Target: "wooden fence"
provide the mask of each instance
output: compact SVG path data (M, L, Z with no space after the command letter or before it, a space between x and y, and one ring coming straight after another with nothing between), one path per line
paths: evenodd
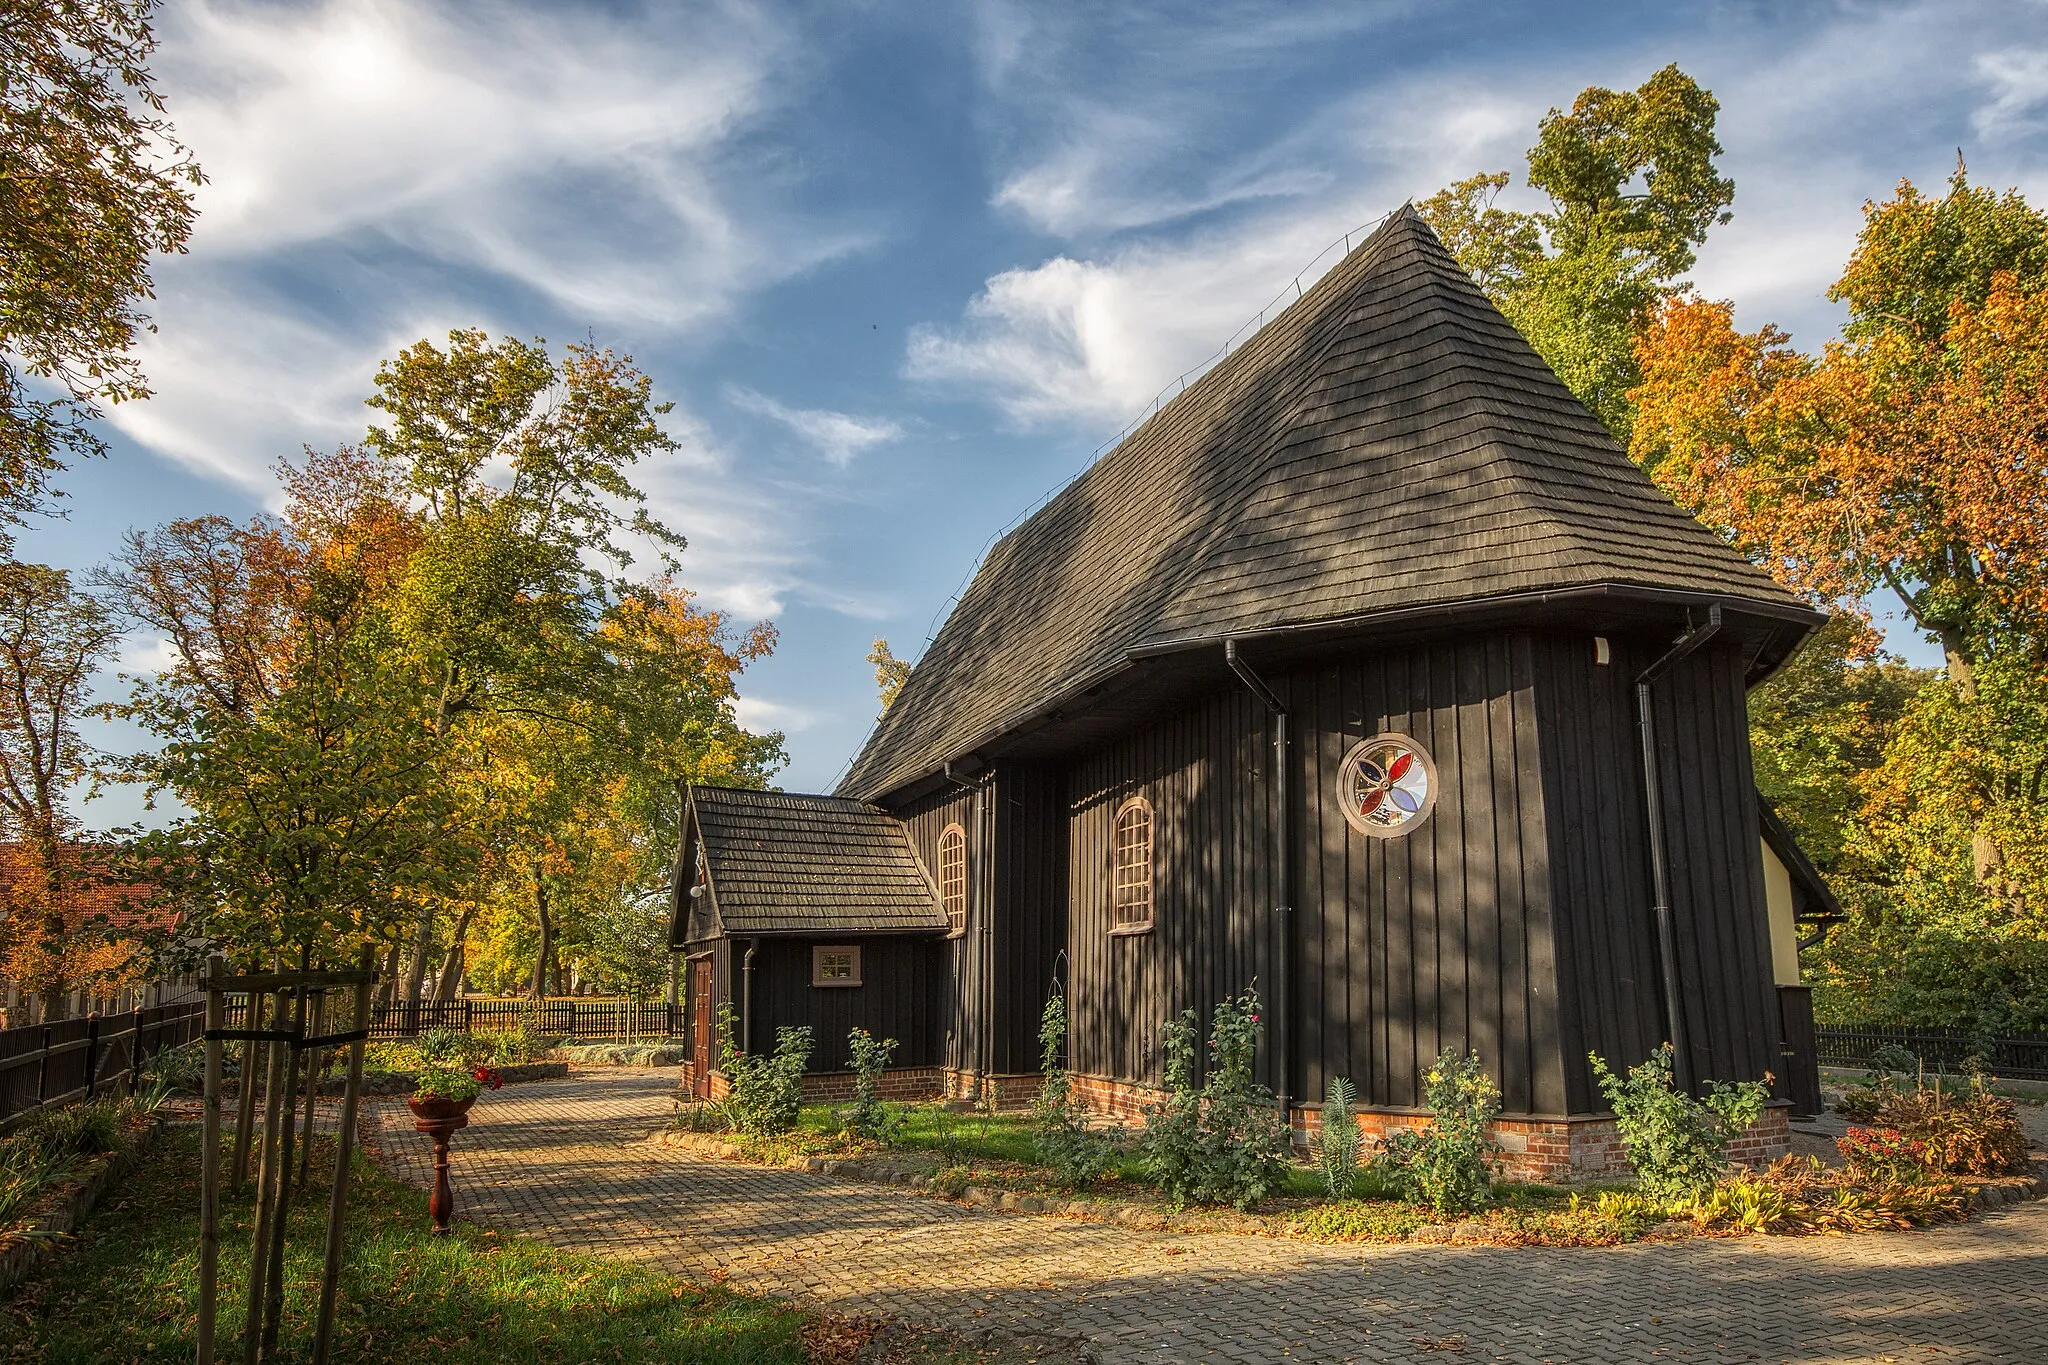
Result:
M1928 1069L1958 1072L1966 1069L1965 1062L1974 1056L1983 1070L1995 1076L2014 1079L2048 1079L2048 1036L1987 1037L1965 1029L1909 1028L1878 1024L1859 1024L1815 1029L1820 1064L1844 1067L1869 1067L1874 1053L1887 1046L1895 1046L1915 1055Z
M141 1065L163 1050L198 1040L204 1029L204 1005L194 1002L179 1003L0 1030L0 1128L8 1127L32 1113L123 1087L132 1093L139 1086Z
M530 1011L541 1034L584 1039L664 1038L676 1034L682 1025L682 1010L659 1001L639 1004L621 999L554 998L537 1004L525 999L464 999L442 1002L399 1002L375 1007L369 1030L372 1039L404 1039L435 1028L466 1032L515 1030ZM242 1027L241 1019L246 1010L246 998L230 997L228 1005L229 1027Z

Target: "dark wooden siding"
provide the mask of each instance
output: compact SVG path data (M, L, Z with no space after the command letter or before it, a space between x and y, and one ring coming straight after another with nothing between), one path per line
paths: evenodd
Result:
M1526 635L1496 635L1405 649L1387 649L1335 662L1284 680L1298 735L1301 813L1297 889L1297 1095L1318 1099L1330 1075L1346 1075L1367 1104L1418 1106L1420 1070L1444 1047L1477 1049L1509 1112L1561 1113L1564 1095L1550 918L1549 853L1544 834L1532 643ZM1357 741L1385 731L1410 735L1429 752L1437 772L1437 800L1431 815L1405 835L1374 839L1352 831L1338 802L1338 775L1345 752Z
M1270 874L1271 763L1269 722L1265 711L1239 688L1196 701L1171 718L1075 763L1067 780L1068 881L1073 1022L1071 1065L1083 1072L1137 1081L1157 1081L1160 1069L1160 1026L1184 1008L1195 1008L1205 1021L1215 1001L1256 982L1271 1000L1273 893ZM1132 795L1144 795L1154 807L1154 927L1147 935L1111 936L1110 847L1115 810Z
M895 1038L899 1043L893 1066L936 1066L943 1059L944 1033L941 1008L947 971L943 941L929 937L843 936L838 938L761 940L753 965L753 1051L771 1052L779 1026L809 1026L813 1031L812 1071L850 1070L846 1036L857 1025L879 1038ZM816 987L811 984L812 948L820 944L858 945L862 953L862 984L857 987ZM745 952L744 943L735 939L732 958L736 972Z
M1564 1051L1570 1103L1574 1112L1603 1109L1584 1057L1594 1050L1618 1067L1640 1061L1667 1036L1662 1001L1633 679L1665 649L1664 642L1613 640L1613 663L1598 666L1591 635L1544 636L1537 645L1540 704L1547 734L1545 780L1557 890L1557 937L1564 984ZM1681 995L1697 1078L1754 1079L1774 1065L1778 1041L1739 649L1708 647L1678 666L1654 687Z
M993 885L994 971L993 1069L999 1073L1036 1073L1040 1067L1037 1033L1040 1015L1056 974L1065 975L1059 959L1067 944L1066 825L1061 771L1051 763L1005 762L999 765L993 791L995 876Z
M906 822L919 857L935 878L939 872L938 844L947 825L958 823L967 835L969 919L965 935L943 941L942 957L948 977L938 1006L942 1027L942 1064L956 1068L973 1070L980 1048L980 991L979 916L992 904L994 868L988 849L986 811L987 789L993 785L993 773L985 773L970 789L952 785L894 812Z

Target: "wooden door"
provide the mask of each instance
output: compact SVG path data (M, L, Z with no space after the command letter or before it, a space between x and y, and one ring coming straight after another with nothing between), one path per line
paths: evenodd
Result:
M693 1093L698 1098L710 1098L710 1075L712 1066L714 1021L713 1006L713 957L707 956L690 961L690 1000L692 1017Z

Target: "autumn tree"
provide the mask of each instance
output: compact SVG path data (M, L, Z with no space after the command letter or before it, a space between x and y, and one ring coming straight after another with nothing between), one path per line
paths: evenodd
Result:
M193 222L193 192L202 174L171 128L148 66L157 42L150 23L155 0L0 0L0 516L14 517L37 504L68 455L103 453L105 444L91 426L100 404L146 398L147 385L131 351L138 332L150 325L138 305L152 295L152 256L183 250ZM46 381L57 396L39 397L29 380Z
M176 795L191 813L141 838L136 851L188 918L188 929L244 956L342 964L392 937L397 922L465 870L467 845L459 838L440 745L423 721L434 695L395 647L386 602L418 539L417 526L377 462L354 449L279 467L288 497L286 514L237 525L215 516L132 534L102 581L131 621L167 638L174 657L162 672L136 680L132 699L112 710L157 735L162 747L130 759L131 778Z
M896 657L885 638L877 637L866 659L873 667L880 704L885 712L891 707L909 678L913 666L911 662Z
M119 970L126 954L84 918L81 906L94 882L105 881L107 871L94 851L81 849L67 801L91 769L92 754L76 727L94 676L119 643L119 624L98 600L74 586L67 572L46 566L0 561L0 808L11 844L0 944L7 978L43 996L45 1018L62 1018L69 992Z
M2048 751L2041 739L2048 703L2048 327L2048 219L2018 196L1972 185L1960 166L1939 199L1904 183L1889 202L1868 205L1855 251L1831 293L1848 311L1840 336L1809 353L1774 326L1737 331L1731 304L1679 295L1666 302L1639 344L1638 412L1631 452L1666 489L1782 581L1818 604L1867 619L1873 598L1886 598L1944 651L1944 678L1917 688L1888 731L1882 761L1857 778L1863 799L1843 845L1850 897L1869 913L1840 943L1917 943L1890 971L1894 983L1933 963L1977 963L1925 998L1955 998L1963 981L1996 982L1982 953L1997 941L2048 940L2048 862L2040 850Z
M1549 197L1549 211L1520 212L1495 203L1512 178L1506 171L1470 176L1416 205L1447 247L1571 389L1626 444L1634 414L1630 393L1640 380L1634 342L1662 302L1677 289L1711 227L1728 221L1734 186L1718 172L1717 100L1673 64L1630 92L1590 86L1567 111L1553 108L1539 125L1538 142L1527 154L1527 184Z

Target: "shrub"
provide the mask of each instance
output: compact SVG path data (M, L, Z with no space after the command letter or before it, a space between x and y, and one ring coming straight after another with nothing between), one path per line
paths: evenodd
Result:
M1673 1086L1673 1049L1667 1042L1623 1077L1616 1077L1598 1055L1588 1053L1596 1081L1615 1114L1618 1131L1642 1190L1666 1201L1680 1201L1710 1192L1726 1168L1725 1145L1758 1120L1768 1099L1768 1089L1762 1082L1709 1082L1709 1095L1698 1101Z
M1061 1062L1068 1026L1068 1013L1063 992L1056 987L1042 1010L1040 1031L1042 1082L1033 1103L1033 1140L1038 1159L1053 1170L1056 1178L1067 1185L1087 1184L1108 1173L1115 1166L1116 1148L1102 1135L1088 1129L1086 1116L1074 1101L1071 1075Z
M797 1124L801 1107L801 1084L812 1049L812 1033L808 1027L786 1026L777 1029L774 1053L760 1056L739 1052L734 1045L736 1025L730 1004L722 1004L719 1011L720 1069L729 1081L730 1092L723 1102L733 1129L750 1134L785 1133Z
M422 1062L441 1062L450 1066L474 1066L489 1059L489 1043L480 1036L457 1029L424 1029L414 1044Z
M1384 1143L1374 1160L1405 1197L1427 1204L1439 1214L1463 1213L1485 1202L1491 1191L1491 1161L1495 1150L1486 1130L1499 1111L1500 1091L1485 1073L1476 1052L1461 1056L1457 1049L1446 1048L1423 1074L1425 1098L1433 1118L1429 1128L1403 1131Z
M1355 1192L1362 1141L1353 1112L1357 1090L1347 1078L1333 1076L1328 1082L1319 1131L1312 1145L1328 1195L1333 1199L1347 1199Z
M520 1065L538 1060L547 1047L547 1041L536 1032L528 1032L522 1019L522 1026L511 1030L484 1031L475 1035L482 1045L485 1061L495 1066Z
M24 1123L18 1140L34 1147L49 1161L62 1161L70 1157L94 1155L116 1150L132 1109L124 1096L104 1095L86 1102L38 1112Z
M1932 1167L1929 1144L1890 1127L1851 1127L1846 1135L1835 1142L1850 1175L1862 1180L1901 1181L1923 1178Z
M848 1116L847 1131L859 1137L888 1143L905 1120L899 1115L892 1118L879 1095L879 1081L898 1045L895 1039L877 1041L864 1028L856 1027L848 1035L848 1048L856 1075L855 1102Z
M1244 1210L1284 1187L1292 1134L1270 1091L1253 1080L1252 1065L1261 1024L1256 990L1249 990L1218 1005L1212 1022L1207 1083L1198 1088L1194 1080L1199 1034L1198 1018L1191 1008L1165 1028L1167 1098L1162 1104L1147 1106L1141 1152L1147 1173L1171 1198L1182 1203L1227 1203Z
M1940 1082L1892 1094L1879 1112L1879 1121L1922 1143L1927 1149L1926 1165L1933 1171L1991 1176L2026 1172L2029 1168L2028 1144L2012 1101L1992 1093L1979 1077L1964 1095L1947 1094Z

